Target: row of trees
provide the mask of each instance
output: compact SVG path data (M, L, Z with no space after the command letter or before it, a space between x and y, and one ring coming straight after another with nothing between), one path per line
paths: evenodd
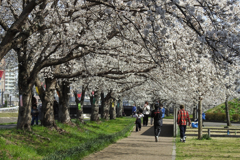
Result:
M43 125L57 128L53 116L53 93L57 90L60 97L60 123L71 123L68 111L68 100L71 86L75 96L81 87L82 95L93 92L97 93L92 98L92 120L97 120L97 102L101 96L103 117L108 118L109 109L111 98L120 101L124 97L128 97L138 103L148 100L156 100L165 101L168 105L184 104L190 107L197 103L208 105L225 101L230 96L237 96L239 84L239 53L240 49L238 44L240 35L237 27L239 23L239 9L237 1L230 1L224 0L220 2L216 0L180 1L176 0L154 1L91 0L82 1L74 0L46 0L30 1L2 0L0 4L0 60L4 57L9 60L9 65L18 65L18 85L20 98L23 102L19 109L18 128L31 130L30 119L32 88L38 86L40 97L43 103L44 117ZM82 111L81 108L78 112L78 117L82 122ZM79 100L75 103L83 105L83 99ZM42 87L43 81L46 85L46 89Z

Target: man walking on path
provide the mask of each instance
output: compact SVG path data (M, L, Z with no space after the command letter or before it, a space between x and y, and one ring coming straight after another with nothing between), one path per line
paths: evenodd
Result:
M184 142L186 141L186 136L185 136L187 121L188 119L189 125L191 128L191 123L188 112L184 110L184 105L180 105L180 110L178 112L178 116L177 123L179 126L180 130L180 134L181 140L179 141Z
M155 137L155 141L158 142L158 138L160 134L161 130L161 127L162 113L160 109L159 111L159 107L156 103L155 105L155 109L152 113L151 117L155 118L154 119L154 129Z

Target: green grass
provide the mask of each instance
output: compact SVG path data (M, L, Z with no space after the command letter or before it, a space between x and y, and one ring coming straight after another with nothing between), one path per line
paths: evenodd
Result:
M8 125L13 124L17 124L17 122L11 122L9 123L0 123L0 125Z
M4 130L0 130L0 155L1 159L44 159L74 159L78 159L98 150L99 150L114 142L118 139L125 136L129 131L133 127L135 119L131 118L117 118L116 120L104 121L97 122L87 121L85 125L80 124L79 126L73 127L64 124L58 123L58 126L67 132L61 134L53 130L52 131L42 126L33 126L33 130L37 135L19 130L13 129ZM45 138L44 139L37 136L38 135ZM45 139L49 138L50 140Z
M165 116L164 119L174 119L174 116L172 115L168 115L170 116Z
M176 160L196 160L217 159L215 160L224 159L240 159L239 146L240 148L240 139L238 138L213 138L210 140L198 140L195 138L189 138L188 136L186 143L179 142L179 138L176 139L176 147L177 147L176 151L177 155L176 156Z
M0 113L0 117L18 117L18 113Z

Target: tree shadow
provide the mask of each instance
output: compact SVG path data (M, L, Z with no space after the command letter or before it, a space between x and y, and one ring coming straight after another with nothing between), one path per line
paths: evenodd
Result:
M163 124L160 135L160 137L173 137L173 124ZM151 127L147 130L140 135L150 136L154 136L154 126Z

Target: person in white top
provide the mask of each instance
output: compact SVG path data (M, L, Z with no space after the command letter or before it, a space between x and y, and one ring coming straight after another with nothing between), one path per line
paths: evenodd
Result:
M147 101L146 101L144 106L143 109L144 118L143 119L143 127L144 125L147 126L148 124L148 119L150 112L150 106L149 106Z
M136 122L135 120L136 128L136 132L138 132L138 130L141 131L141 118L145 116L144 115L138 111L135 115L132 116L135 117L136 117Z

